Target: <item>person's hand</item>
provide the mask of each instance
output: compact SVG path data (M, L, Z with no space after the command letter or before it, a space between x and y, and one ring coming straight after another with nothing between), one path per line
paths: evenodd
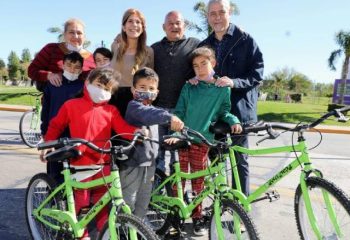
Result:
M148 137L149 137L150 133L150 132L146 127L142 127L142 128L135 130L135 133L140 133L143 135L141 136Z
M241 124L235 124L231 126L231 132L234 134L238 134L242 132L242 128Z
M226 76L222 77L221 77L216 80L215 85L219 87L228 87L232 88L234 87L234 83L233 83L232 79L231 79Z
M180 139L173 137L175 138L169 138L164 140L164 142L170 145L177 143L179 140Z
M184 128L184 124L183 121L176 116L172 116L171 119L171 126L170 124L171 130L175 131L179 131L182 130L183 126Z
M49 72L51 73L48 73L48 77L47 77L49 81L53 86L60 87L62 84L62 76L61 74L53 73Z
M54 151L54 148L50 148L52 149L47 149L41 150L39 157L40 157L40 161L44 163L47 163L47 160L45 158L46 154L50 153L50 152Z
M195 78L192 78L187 81L187 82L191 84L192 85L196 85L200 82Z

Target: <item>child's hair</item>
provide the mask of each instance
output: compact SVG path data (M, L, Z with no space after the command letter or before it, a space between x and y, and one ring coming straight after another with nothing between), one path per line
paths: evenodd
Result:
M200 47L192 51L191 55L190 53L190 59L192 63L194 59L200 56L202 56L210 60L215 60L215 53L213 49L208 47Z
M93 70L92 70L88 76L87 80L90 84L91 83L96 80L103 85L107 86L112 88L112 93L114 93L118 88L119 82L121 78L121 76L119 72L114 70L110 68L97 68Z
M111 60L113 56L112 52L108 49L104 47L99 47L101 48L98 48L94 51L93 56L95 62L96 60L96 54L98 53L104 56L105 57L109 58Z
M133 86L135 87L138 81L143 78L147 78L146 79L155 81L158 87L159 79L159 78L156 72L152 69L147 67L144 67L136 71L133 77Z
M81 68L83 65L84 60L83 58L78 52L74 51L68 54L64 55L63 60L63 62L66 62L68 60L72 62L73 63L80 62L81 64Z

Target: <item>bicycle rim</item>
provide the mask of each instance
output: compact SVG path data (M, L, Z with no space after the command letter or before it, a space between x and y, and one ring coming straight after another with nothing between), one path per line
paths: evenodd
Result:
M45 174L39 174L34 176L31 181L27 189L26 198L26 215L27 223L33 239L36 240L43 240L56 239L58 232L42 223L34 218L32 214L34 209L36 209L49 195L54 187L54 185ZM56 199L54 199L45 207L52 208L58 205ZM58 224L55 220L47 218L48 221L54 224Z
M24 113L21 118L19 127L20 135L24 143L28 146L33 148L37 146L37 145L41 139L40 122L40 117L38 113L32 110L31 110Z
M322 236L321 239L329 240L340 239L350 239L350 202L347 196L338 188L333 184L324 179L312 177L306 181L307 186L310 197L313 212L315 216L316 222ZM306 207L301 190L300 185L296 191L295 202L295 207L296 219L299 233L302 239L311 240L318 239L311 226L306 209ZM325 201L324 194L328 195L333 209L336 216L336 220L339 226L338 232L331 220L327 206Z
M249 215L244 210L241 206L236 203L227 200L223 200L221 208L221 216L220 220L223 231L223 235L225 240L239 239L241 240L250 239L254 240L259 239L257 231ZM209 239L214 240L219 239L217 232L217 228L216 226L214 214L212 214L209 231ZM235 225L235 221L237 224L239 225Z

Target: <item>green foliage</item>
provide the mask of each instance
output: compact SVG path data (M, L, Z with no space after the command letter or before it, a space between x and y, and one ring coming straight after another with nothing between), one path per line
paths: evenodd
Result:
M0 59L0 70L6 67L6 65L3 59Z
M27 63L31 62L32 59L30 51L28 48L26 48L22 50L22 52L21 59L22 63Z
M20 64L20 60L16 53L13 51L11 51L8 58L8 72L9 78L15 80L19 80L20 78L20 70L21 66Z
M346 76L348 71L348 63L350 55L350 32L347 32L342 30L337 33L336 32L335 41L339 47L339 49L334 50L331 54L328 60L328 64L331 70L335 71L336 69L335 65L339 57L340 58L343 54L345 57L342 69L341 78L341 79L345 79Z

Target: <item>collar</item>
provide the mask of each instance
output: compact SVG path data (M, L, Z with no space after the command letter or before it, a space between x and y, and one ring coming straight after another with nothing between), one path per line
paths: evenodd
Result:
M235 29L235 25L231 23L230 23L227 31L225 35L227 34L228 35L233 36L234 31Z
M184 34L183 37L181 39L174 41L170 41L166 38L168 37L165 37L160 41L165 44L169 44L181 42L185 40L186 38L186 37Z

